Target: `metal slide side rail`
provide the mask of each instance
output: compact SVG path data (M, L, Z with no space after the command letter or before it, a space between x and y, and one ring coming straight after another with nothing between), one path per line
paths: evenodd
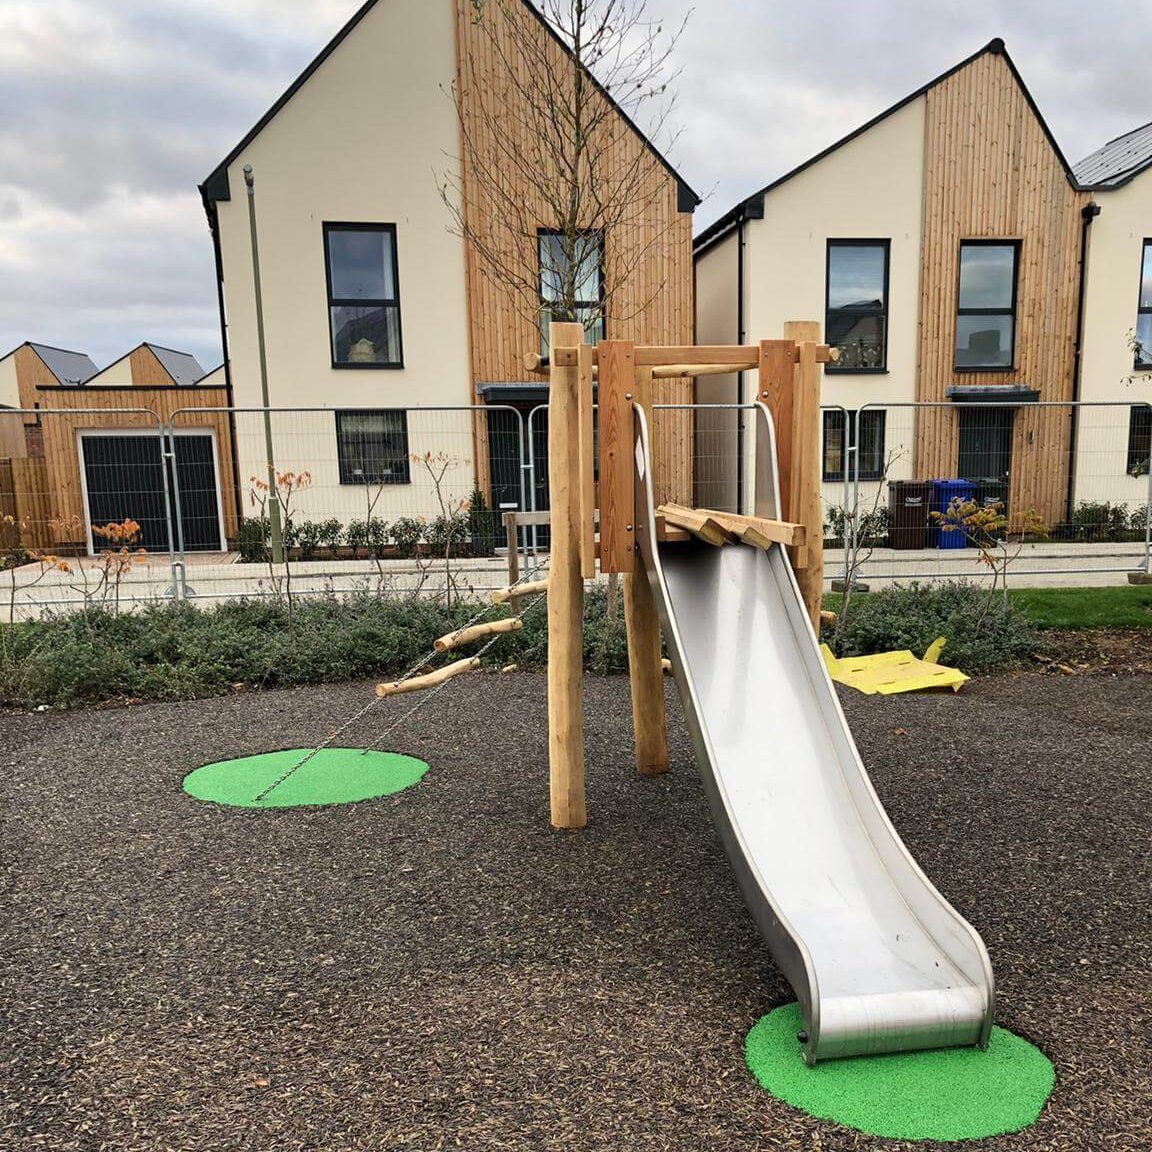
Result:
M784 547L764 551L743 545L714 548L696 541L659 545L655 538L649 434L645 413L635 408L638 546L659 612L710 809L745 900L769 948L800 1000L805 1026L799 1038L807 1062L878 1052L987 1044L994 1012L994 977L983 941L926 878L890 823L859 756L820 653ZM773 518L780 509L771 414L757 405L755 513Z
M1082 412L1099 410L1144 408L1152 411L1152 403L1141 401L1020 401L948 400L949 401L875 402L862 405L858 412L875 411L891 411L974 410L978 411L1003 410L1061 409L1068 411L1074 428L1078 433ZM974 566L969 570L948 570L946 574L929 568L918 571L903 569L887 571L872 569L865 561L858 564L854 575L850 574L847 550L856 543L848 537L846 541L845 580L891 579L896 580L925 579L930 580L988 577L988 569ZM1147 471L1147 487L1145 497L1144 562L1134 569L1131 563L1111 566L1091 566L1092 573L1111 574L1143 571L1152 576L1152 465ZM858 441L848 450L848 460L853 474L852 489L852 524L858 529L860 521L860 483L888 484L886 476L876 480L861 480ZM1019 561L1011 567L1014 575L1058 575L1074 571L1066 565L1062 567L1042 566ZM1079 478L1074 454L1071 462L1064 460L1073 496ZM1068 450L1073 454L1078 450L1077 437L1074 433ZM1077 545L1069 542L1069 548L1074 558ZM857 428L861 422L861 415L857 415Z

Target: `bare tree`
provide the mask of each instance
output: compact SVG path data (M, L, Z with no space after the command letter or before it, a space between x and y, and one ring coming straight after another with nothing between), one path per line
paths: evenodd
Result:
M650 281L638 292L636 272L651 251L663 244L676 215L666 210L667 179L652 176L656 159L638 140L624 116L646 123L650 136L664 136L674 104L672 54L685 23L668 30L648 15L648 0L534 0L470 0L469 26L462 40L459 79L451 91L462 130L458 171L441 179L441 192L459 233L469 241L484 273L512 295L521 314L546 327L548 320L580 322L590 332L610 313L616 324L643 311L665 286Z

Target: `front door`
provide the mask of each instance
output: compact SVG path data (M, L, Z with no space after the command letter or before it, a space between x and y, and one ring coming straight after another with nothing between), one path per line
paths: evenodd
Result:
M970 406L961 408L959 414L959 451L957 471L959 478L977 482L1007 482L1011 469L1012 439L1015 408Z

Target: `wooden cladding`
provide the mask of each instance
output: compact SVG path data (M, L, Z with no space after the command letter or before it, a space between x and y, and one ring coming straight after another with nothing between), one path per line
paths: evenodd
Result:
M1080 211L1090 196L1074 189L1041 124L1003 56L987 52L926 92L924 194L917 400L948 401L950 388L967 385L1012 385L1036 390L1043 401L1071 400L1079 275ZM1015 322L1015 361L1012 371L955 371L958 263L961 240L986 238L1019 241L1019 262ZM1015 416L1009 506L1021 513L1031 507L1049 524L1063 519L1067 492L1071 418L1067 409L1023 408ZM957 468L959 422L954 408L918 412L915 467L917 476L951 476Z
M638 198L644 209L605 236L605 265L609 273L614 266L635 267L632 275L616 288L607 317L607 337L642 344L690 344L693 330L692 215L677 210L678 182L621 116L611 116L605 123L613 135L607 155L624 171L639 166L643 178ZM481 27L471 0L457 0L458 52L470 65L459 70L463 114L473 149L484 155L496 155L501 144L492 131L493 92L511 103L522 96L502 78L505 63L516 42L505 26L512 19L528 22L539 36L550 42L548 33L522 4L489 4L483 12L488 27ZM540 330L521 301L491 274L470 243L466 251L473 384L523 380L523 356L540 346ZM482 206L483 187L463 157L463 191L469 229L482 230L488 217ZM496 223L485 242L522 248L529 280L536 276L535 239L502 237ZM523 128L533 118L511 111L501 122L505 129ZM545 203L536 204L539 228L554 227L557 223ZM536 141L522 140L514 148L520 156L549 151ZM551 46L558 72L571 65L558 42ZM519 178L526 201L533 197L532 185ZM469 77L484 84L484 106ZM508 180L518 181L514 162L507 163ZM620 259L622 245L628 250L627 259ZM690 396L690 382L679 393Z

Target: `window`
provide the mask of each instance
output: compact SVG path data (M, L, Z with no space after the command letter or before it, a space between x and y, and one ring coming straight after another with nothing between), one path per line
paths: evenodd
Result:
M865 409L859 412L853 411L828 410L823 413L823 480L828 483L845 480L845 463L848 448L857 447L859 480L877 480L883 478L885 463L886 412L882 409ZM849 478L854 475L850 467Z
M827 251L826 312L825 332L828 343L840 349L840 360L826 365L826 372L838 373L882 372L886 370L889 240L829 240Z
M1011 370L1014 363L1014 335L1017 279L1018 243L1002 241L964 241L960 247L955 363L956 370Z
M1145 239L1143 244L1141 274L1136 330L1135 335L1137 346L1134 351L1134 368L1139 369L1152 369L1152 240Z
M402 410L340 410L335 412L340 484L410 484L410 464L406 412Z
M604 339L605 327L603 315L603 252L602 233L594 230L579 232L570 247L564 234L553 230L539 230L538 241L541 342L542 354L548 354L548 326L551 321L577 322L583 324L590 344ZM571 285L572 309L563 305L568 295L570 256L578 268Z
M1130 417L1126 469L1127 474L1134 477L1144 476L1148 474L1150 458L1152 454L1152 408L1145 405L1134 405L1130 410Z
M403 366L395 225L387 224L324 224L324 236L330 327L332 366L342 368L398 368Z

